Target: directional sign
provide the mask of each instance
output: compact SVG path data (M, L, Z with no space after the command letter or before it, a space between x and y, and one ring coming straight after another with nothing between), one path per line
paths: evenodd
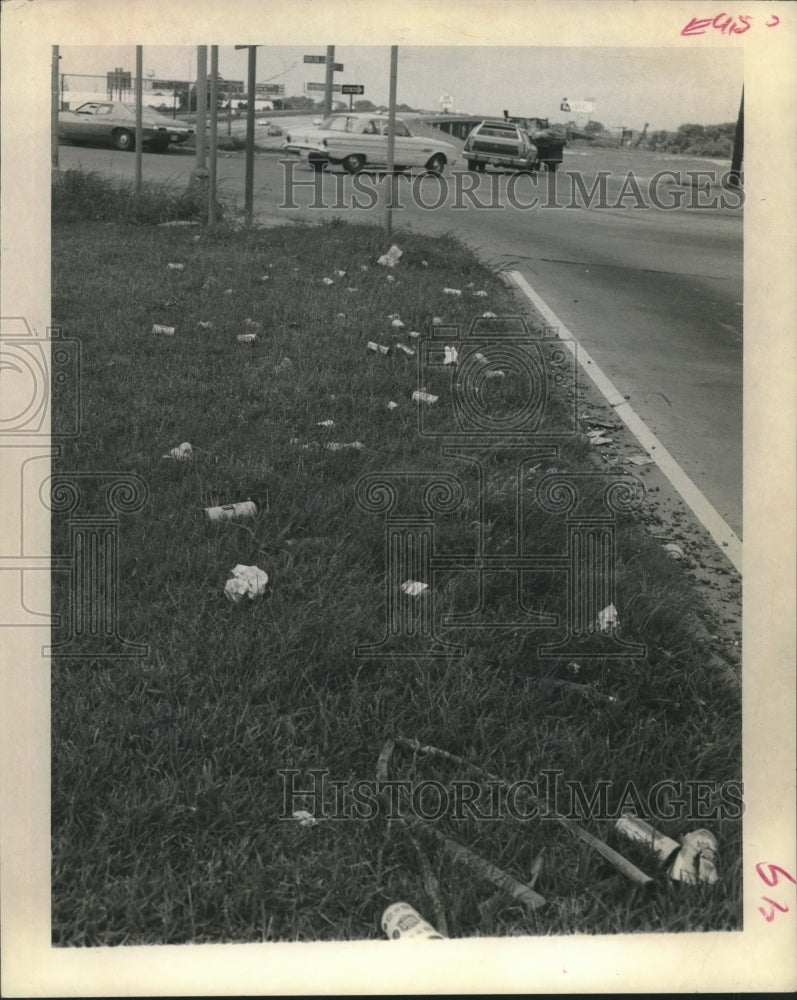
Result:
M302 58L305 64L326 64L326 56L306 55Z
M320 82L306 82L304 88L306 92L325 92L325 84ZM341 92L341 84L333 84L332 87L333 92L337 93Z
M364 94L364 85L355 85L350 84L346 85L341 85L341 94L355 94L360 95Z

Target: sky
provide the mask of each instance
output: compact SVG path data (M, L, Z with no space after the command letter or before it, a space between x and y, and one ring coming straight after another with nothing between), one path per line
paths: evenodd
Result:
M685 122L708 124L736 121L744 78L740 48L715 48L475 47L401 46L399 50L397 101L425 110L439 110L442 95L451 95L454 109L473 114L500 114L505 108L512 114L548 117L553 122L576 118L560 111L561 100L596 99L596 108L591 117L609 127L640 129L648 121L651 130L675 128ZM324 82L324 65L304 65L304 54L325 55L324 46L312 44L303 46L263 46L257 49L257 82L285 83L287 95L301 95L306 81ZM378 105L388 102L390 52L387 46L347 46L335 46L335 61L344 65L344 72L334 74L336 83L363 84L365 97ZM132 72L135 67L135 47L65 47L60 48L62 74L104 74L117 66ZM196 48L185 46L146 46L143 52L144 74L167 79L196 79ZM247 53L228 46L219 46L219 72L225 79L247 80Z

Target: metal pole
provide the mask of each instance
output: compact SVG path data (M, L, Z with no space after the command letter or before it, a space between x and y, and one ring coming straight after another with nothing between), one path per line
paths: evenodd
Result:
M59 45L52 45L51 87L51 167L55 169L59 168L58 137L59 88Z
M324 117L328 117L331 113L332 109L332 91L334 75L334 66L335 46L327 46L326 63L325 89L324 112Z
M143 128L143 49L142 45L136 45L136 54L135 103L135 192L140 194L142 187L142 150Z
M231 137L232 111L232 93L228 89L227 94L227 135Z
M387 162L388 200L385 223L386 237L390 237L392 229L392 210L394 199L396 178L394 169L395 135L398 46L393 45L391 49L389 93L388 128Z
M217 152L218 130L218 46L214 44L211 48L210 77L210 117L209 150L208 220L208 224L213 227L216 223Z
M247 133L246 142L245 191L245 211L247 223L251 224L253 212L253 199L255 127L256 56L256 46L249 46L248 63Z

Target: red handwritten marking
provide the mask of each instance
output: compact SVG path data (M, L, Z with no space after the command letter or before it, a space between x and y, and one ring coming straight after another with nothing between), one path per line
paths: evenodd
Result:
M758 910L764 917L767 922L771 922L774 918L776 909L781 912L789 912L788 907L781 905L767 897L762 897L763 900L771 905L775 909L771 909L768 914L763 907L759 906Z
M775 887L778 883L778 877L777 873L781 873L784 877L794 884L797 884L797 880L793 876L780 866L767 863L757 863L756 870L759 876L765 884L770 887ZM769 876L765 875L762 869L765 867L769 869Z
M757 863L756 872L764 883L771 888L779 883L779 874L784 876L790 882L797 884L797 880L790 873L780 866L769 863ZM774 919L776 910L783 913L789 912L789 908L766 896L761 896L762 900L770 906L769 912L762 905L757 908L768 924ZM768 868L768 872L763 871Z
M752 26L753 17L749 15L741 15L732 16L723 12L713 18L692 18L682 29L680 33L683 36L695 36L705 34L707 30L716 30L723 34L734 35L739 35L747 32ZM778 15L771 15L774 20L766 22L766 27L775 27L779 22Z

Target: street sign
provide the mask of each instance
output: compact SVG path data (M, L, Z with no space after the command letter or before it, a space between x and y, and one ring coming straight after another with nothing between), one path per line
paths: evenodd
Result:
M325 92L326 88L325 83L317 82L306 82L304 88L306 92ZM332 87L333 92L337 93L341 92L341 84L333 84Z
M346 85L341 85L341 94L347 94L351 95L353 94L360 95L364 94L364 85L355 85L350 84Z
M325 64L326 60L326 56L306 55L302 58L305 64Z

